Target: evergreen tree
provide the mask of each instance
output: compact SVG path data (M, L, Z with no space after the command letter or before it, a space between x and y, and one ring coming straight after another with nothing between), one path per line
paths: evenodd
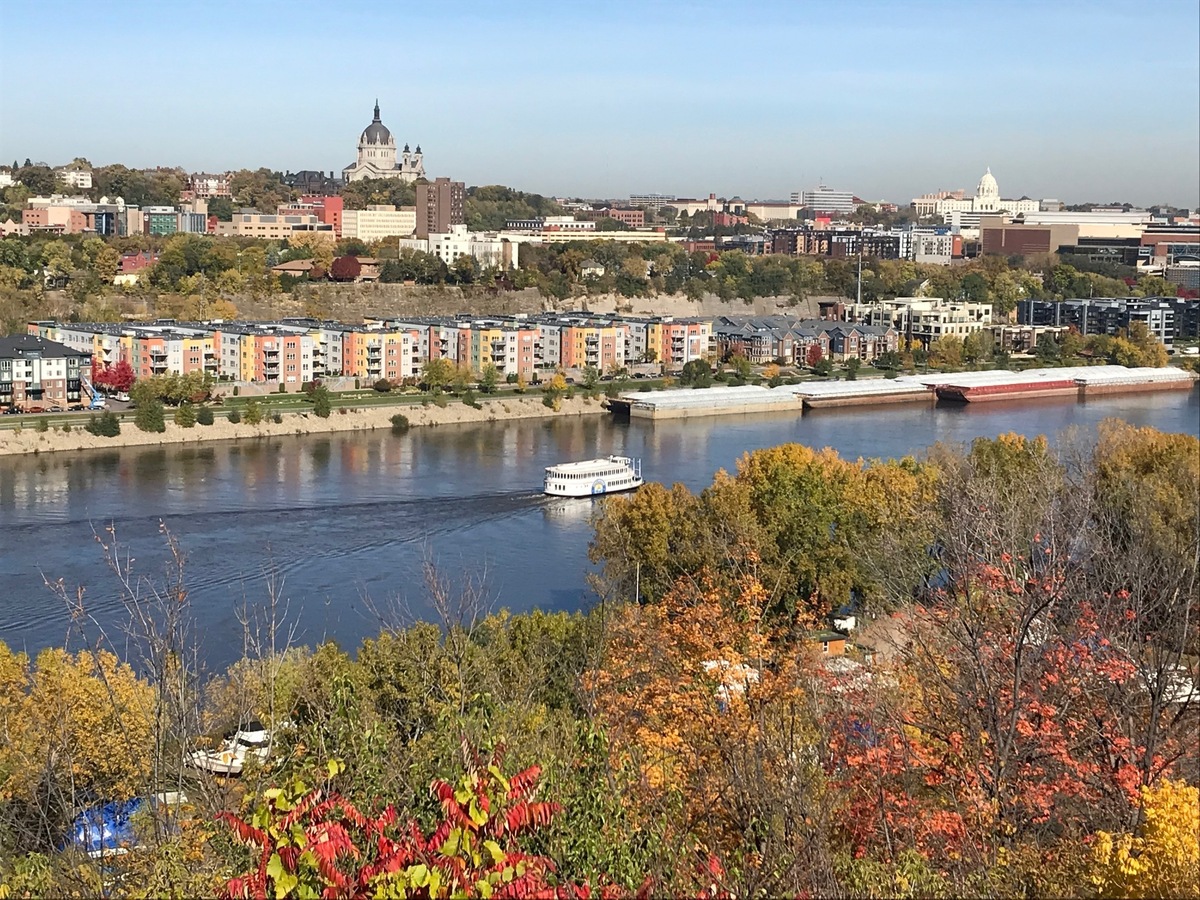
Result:
M174 422L181 427L186 428L191 428L195 426L197 422L197 415L195 407L190 403L184 402L176 411L174 415Z
M328 418L332 412L331 398L328 389L323 386L319 386L313 392L313 411L316 416L320 418Z
M161 433L166 431L163 404L157 400L150 400L138 406L135 417L135 424L140 430L150 433Z

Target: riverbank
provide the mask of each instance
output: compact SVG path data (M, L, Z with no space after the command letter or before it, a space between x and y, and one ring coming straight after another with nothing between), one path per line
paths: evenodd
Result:
M121 433L114 437L95 436L82 429L88 418L82 415L69 433L56 430L40 432L33 428L0 430L0 456L122 447L204 443L285 435L297 435L390 429L392 417L399 412L405 415L411 426L423 426L504 421L533 418L587 416L604 413L599 399L577 398L562 400L560 410L556 411L544 405L540 394L536 396L507 395L499 398L481 400L478 410L454 398L444 407L417 404L380 406L355 410L337 409L325 420L310 413L285 413L280 424L266 419L258 425L232 423L220 417L211 425L183 428L168 420L164 433L148 433L140 430L130 421L123 422Z

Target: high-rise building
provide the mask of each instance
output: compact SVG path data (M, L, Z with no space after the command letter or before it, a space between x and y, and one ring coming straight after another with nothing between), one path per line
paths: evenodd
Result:
M416 190L416 238L427 239L431 233L442 234L450 232L452 225L465 225L465 184L441 176L433 182L426 184L418 184Z
M840 213L853 213L856 208L856 200L854 192L835 190L823 185L819 185L816 189L791 194L792 204L798 203L802 206L817 212Z
M670 205L677 197L673 194L648 193L644 194L631 194L629 198L629 207L640 207L657 211L666 205Z

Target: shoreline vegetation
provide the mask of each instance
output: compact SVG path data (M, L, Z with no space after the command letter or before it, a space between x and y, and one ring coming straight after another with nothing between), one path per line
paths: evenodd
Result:
M266 416L259 424L235 423L225 418L216 418L212 425L183 427L166 418L164 432L144 432L130 419L123 419L121 433L112 437L93 435L83 429L88 417L79 415L68 433L52 427L45 431L30 427L0 430L0 457L24 454L170 444L191 444L215 441L384 429L392 428L392 416L402 412L411 427L503 421L530 418L594 415L605 412L599 398L578 397L561 400L558 410L545 405L540 394L479 399L478 406L469 406L456 397L445 406L408 402L356 408L337 408L326 418L320 418L311 411L284 413L279 423Z
M111 596L100 583L76 594L60 580L52 588L73 613L68 645L29 655L0 644L0 896L184 897L455 896L484 898L1055 897L1169 897L1200 881L1200 758L1196 736L1200 675L1200 439L1107 419L1089 440L1061 445L1012 433L890 461L852 460L792 443L749 452L702 490L656 484L603 502L589 549L599 602L589 612L497 612L481 575L457 581L428 563L423 579L432 614L422 623L380 600L380 631L354 648L297 642L279 585L240 613L243 658L221 671L201 666L186 547L163 527L167 566L156 576L110 529L100 544L129 622L121 632L98 630L88 611ZM234 779L197 764L245 748Z

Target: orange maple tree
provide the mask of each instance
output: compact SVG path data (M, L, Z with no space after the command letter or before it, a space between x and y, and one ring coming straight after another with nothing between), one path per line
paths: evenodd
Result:
M633 819L659 828L665 842L685 848L673 888L685 890L695 863L706 867L715 855L738 862L740 870L765 872L764 857L778 867L783 854L793 854L804 839L793 840L794 832L811 824L818 773L812 748L815 740L803 673L810 650L791 636L812 623L795 620L772 625L764 613L773 607L771 595L752 573L719 583L707 575L679 580L658 603L622 607L612 621L603 666L586 680L594 694L597 717L608 734L611 770L625 775L624 794L633 811ZM773 891L770 882L755 882L766 893Z

